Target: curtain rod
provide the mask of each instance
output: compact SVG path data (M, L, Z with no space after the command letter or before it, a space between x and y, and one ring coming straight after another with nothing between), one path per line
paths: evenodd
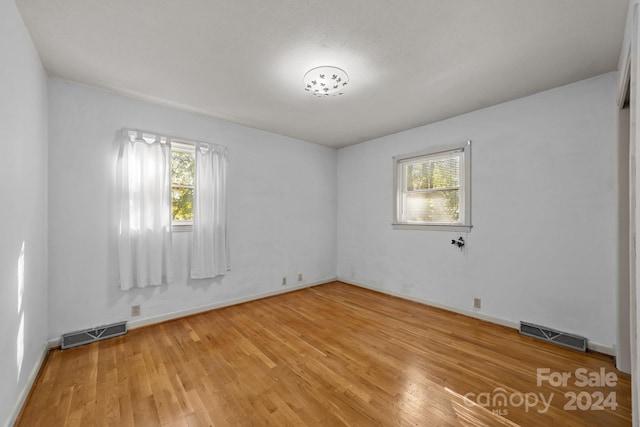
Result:
M128 136L129 132L134 132L139 133L143 135L148 135L153 136L157 138L164 138L169 141L170 140L185 144L190 145L196 146L198 143L202 144L206 144L211 147L218 147L223 148L226 152L227 147L221 144L212 143L203 141L192 140L192 139L178 137L145 130L128 128L123 128L122 130L125 135Z

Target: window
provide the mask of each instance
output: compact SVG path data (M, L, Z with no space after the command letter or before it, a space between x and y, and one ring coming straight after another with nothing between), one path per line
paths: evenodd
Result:
M190 229L193 224L193 208L195 161L195 147L192 145L172 141L171 152L171 187L172 209L172 225L184 229Z
M171 283L174 278L173 272L171 231L193 231L190 278L199 279L211 278L226 274L229 269L229 249L227 235L226 187L228 159L226 146L202 142L191 142L139 130L123 129L117 160L115 181L118 218L118 251L120 282L122 290L138 287Z
M394 157L395 194L394 209L394 228L399 229L447 230L456 231L469 231L471 227L471 199L470 170L471 144L470 141L463 145L425 152L416 153Z

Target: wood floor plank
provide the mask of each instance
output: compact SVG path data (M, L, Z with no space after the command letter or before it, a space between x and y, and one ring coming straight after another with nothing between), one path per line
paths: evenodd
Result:
M338 282L213 311L130 331L128 335L68 350L50 352L16 425L21 426L264 426L377 426L627 426L631 423L630 377L616 370L611 357L596 353L582 353L543 343L521 335L512 329ZM617 376L616 386L579 387L573 376L567 385L537 384L537 368L548 368L550 372L573 374L581 367L591 374L603 369ZM589 409L599 394L614 393L617 408ZM583 408L567 409L570 393L581 396ZM500 394L512 400L501 404ZM540 398L551 399L548 408Z

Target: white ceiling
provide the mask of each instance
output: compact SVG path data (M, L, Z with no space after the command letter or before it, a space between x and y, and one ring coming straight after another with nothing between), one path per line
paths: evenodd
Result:
M345 146L433 122L617 69L629 0L308 0L15 0L43 62L50 75L171 106L175 106L295 138L334 147ZM316 98L303 90L302 78L307 70L320 65L335 65L347 71L351 81L342 97Z

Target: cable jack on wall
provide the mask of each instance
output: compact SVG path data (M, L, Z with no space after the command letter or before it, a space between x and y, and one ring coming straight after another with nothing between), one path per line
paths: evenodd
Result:
M461 251L465 245L465 241L463 237L461 236L456 240L457 239L452 239L451 242L452 245L457 246Z

